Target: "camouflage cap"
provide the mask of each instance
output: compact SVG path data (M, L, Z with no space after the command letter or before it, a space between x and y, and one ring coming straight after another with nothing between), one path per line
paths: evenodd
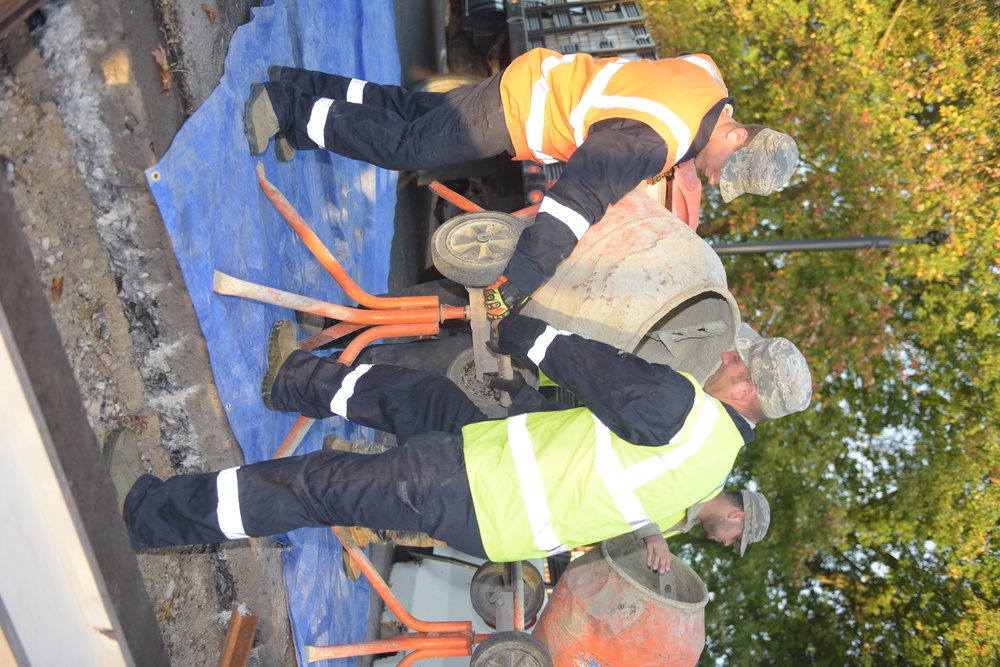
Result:
M762 195L769 195L787 183L793 175L799 155L796 143L790 135L764 128L746 146L734 152L724 164L720 172L720 190L724 201L728 203L742 194L747 193Z
M761 493L745 490L741 490L745 515L742 539L735 547L737 554L743 556L748 544L760 542L765 536L769 527L770 515L769 503Z
M770 418L776 418L804 410L809 405L812 393L812 381L810 369L804 356L792 342L784 338L763 338L746 323L742 323L737 331L736 348L740 357L749 368L752 380L757 389L757 400L764 415Z

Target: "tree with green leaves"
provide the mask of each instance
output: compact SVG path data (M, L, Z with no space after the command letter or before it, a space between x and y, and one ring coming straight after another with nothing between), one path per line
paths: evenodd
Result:
M814 373L814 404L808 412L763 425L733 474L731 489L753 483L772 500L773 519L768 538L735 561L725 552L696 542L675 547L702 575L715 597L707 610L707 646L701 664L756 665L994 665L1000 663L1000 221L1000 163L998 159L1000 84L1000 7L994 1L954 0L931 4L907 0L644 1L662 55L709 52L721 67L736 103L737 121L765 124L794 135L802 152L798 174L784 190L769 197L742 196L726 206L712 187L705 188L701 231L712 243L873 236L913 238L937 229L951 236L944 246L898 245L885 249L726 256L731 287L747 320L766 335L784 335L800 344Z

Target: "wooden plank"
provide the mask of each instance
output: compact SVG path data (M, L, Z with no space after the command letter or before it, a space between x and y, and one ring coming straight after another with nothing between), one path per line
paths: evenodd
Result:
M486 310L482 298L482 288L467 288L470 301L470 325L472 330L473 348L477 377L482 381L485 373L498 373L498 361L496 356L490 352L486 346L490 333L490 325L486 315Z
M241 616L236 605L234 604L221 655L217 667L247 667L257 627L258 617L253 615L247 616Z

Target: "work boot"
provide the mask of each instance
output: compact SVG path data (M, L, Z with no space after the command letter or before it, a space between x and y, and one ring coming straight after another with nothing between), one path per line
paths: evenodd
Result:
M268 409L275 410L270 397L277 374L290 354L299 348L297 338L295 323L290 320L284 319L278 321L272 328L269 339L268 354L268 366L261 387L261 394L265 405Z
M379 454L387 450L388 446L382 444L369 441L362 438L356 438L350 441L332 434L327 434L323 440L322 449L327 450L341 451L357 453L368 455Z
M347 440L331 434L329 434L324 437L322 445L322 449L327 450L350 452L352 451L352 443Z
M371 544L376 543L381 544L387 541L381 531L376 531L368 528L356 526L348 527L348 531L351 537L361 550ZM343 566L348 579L354 581L358 579L361 575L361 569L359 565L345 548L343 551Z
M395 530L387 530L386 535L392 542L400 546L419 547L427 548L441 546L439 547L448 546L445 542L434 538L426 534L413 531Z
M250 89L250 95L244 109L244 128L251 155L258 155L264 152L271 137L278 133L279 123L271 101L264 83L253 83Z
M137 438L133 430L125 426L114 431L107 437L103 450L105 465L111 477L116 494L118 511L122 514L127 494L135 483L146 471L139 454Z
M289 162L294 158L295 150L290 144L285 135L280 133L275 136L274 149L275 154L279 162Z
M289 162L294 158L295 150L290 144L283 133L279 133L275 135L274 151L279 162ZM272 82L279 82L281 79L281 74L283 67L279 65L272 65L267 68L268 78ZM252 150L250 154L254 154Z

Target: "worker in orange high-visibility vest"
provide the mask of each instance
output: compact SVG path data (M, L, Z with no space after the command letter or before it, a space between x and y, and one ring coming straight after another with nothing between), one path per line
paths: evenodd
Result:
M589 226L602 218L607 208L646 179L660 176L677 164L691 159L712 184L719 184L725 202L745 193L769 195L792 177L799 153L792 137L761 126L743 125L732 119L734 104L715 61L706 54L693 54L657 60L596 59L586 54L561 54L547 49L534 49L515 59L504 71L473 86L462 87L443 93L409 92L397 86L381 85L355 78L280 66L269 67L270 82L252 84L243 119L251 155L263 153L273 135L279 160L291 160L295 150L322 148L388 169L409 170L425 169L508 153L516 160L566 163L562 175L543 197L534 224L525 230L501 278L483 291L489 317L497 319L520 307L570 253Z

